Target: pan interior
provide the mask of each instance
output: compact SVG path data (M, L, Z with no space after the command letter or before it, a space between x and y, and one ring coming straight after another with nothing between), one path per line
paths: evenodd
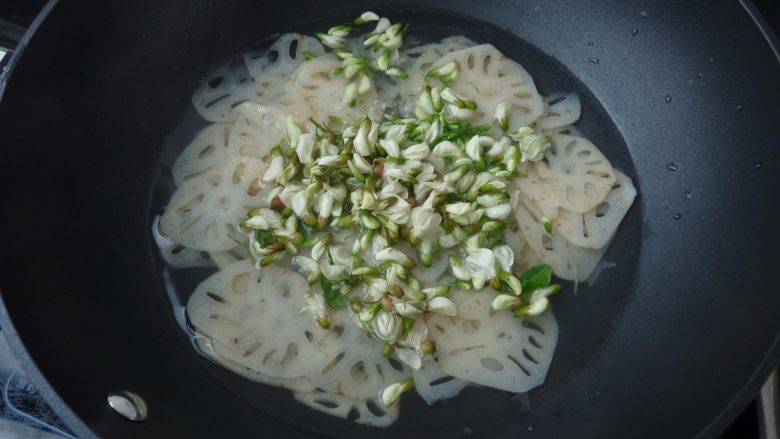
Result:
M316 412L296 402L289 391L250 382L203 359L203 370L221 383L230 393L258 410L304 430L329 433L341 437L361 437L368 432L376 437L423 436L440 435L447 437L490 429L544 404L558 392L570 377L596 357L633 292L638 270L642 236L642 199L640 195L624 220L602 263L605 267L592 283L583 282L576 287L569 282L564 283L564 288L552 301L560 327L560 339L546 382L526 395L517 395L484 388L468 387L457 397L431 407L414 394L406 395L402 403L402 417L388 429L370 429ZM559 61L518 37L484 22L461 16L419 11L408 12L376 10L394 20L410 23L409 37L425 41L437 41L447 36L461 34L479 43L491 43L506 55L520 63L533 77L542 96L558 92L575 92L582 101L582 116L576 127L605 153L614 166L638 182L628 147L612 119L592 93ZM187 105L181 111L179 119L164 142L155 179L149 223L160 214L175 188L170 172L171 165L196 130L206 125L186 99ZM183 304L199 282L211 273L210 269L171 269L157 256L157 265L178 321L182 322ZM309 34L342 21L343 17L296 28L292 30ZM270 44L275 36L259 36L260 44ZM182 329L180 340L188 344L188 334Z

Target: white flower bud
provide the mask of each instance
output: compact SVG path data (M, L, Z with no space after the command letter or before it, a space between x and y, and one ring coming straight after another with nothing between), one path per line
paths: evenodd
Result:
M361 78L358 85L357 90L358 95L363 95L367 93L371 90L372 86L371 80L368 76L364 74Z
M550 145L550 143L544 135L540 134L531 134L520 139L519 147L522 154L522 162L536 161L541 160L544 156L544 152Z
M430 145L439 137L443 134L443 128L438 120L435 120L428 129L425 134L424 139L423 137L424 142Z
M439 245L443 248L447 249L456 246L458 242L456 238L451 234L444 234L439 237Z
M380 262L393 262L397 263L402 264L409 260L408 256L402 252L392 247L388 247L380 251L375 255L375 259Z
M514 253L512 249L507 245L501 245L493 248L493 252L496 260L505 272L509 272L514 262Z
M465 153L473 160L478 162L481 158L481 153L482 153L479 136L475 134L467 143L465 147Z
M391 139L383 139L378 142L386 152L388 156L393 157L400 157L400 148L397 142Z
M434 156L446 158L459 158L466 157L464 153L458 146L453 143L449 141L442 141L436 145L432 151L432 153Z
M457 315L457 308L453 302L449 298L442 296L438 296L431 299L427 302L427 310L435 313L443 315L452 317Z
M489 207L484 210L484 214L488 217L492 219L504 219L508 218L511 213L511 207L508 203L504 203L495 206Z
M425 143L419 143L408 147L401 152L401 156L409 160L423 160L427 157L430 152L430 147Z
M314 134L310 133L306 133L298 136L298 141L296 145L296 153L301 163L306 164L312 161L314 146L315 139Z
M306 195L305 191L300 191L294 195L292 201L292 208L295 214L301 219L307 212L309 207L309 200Z
M499 124L503 131L507 131L509 128L509 118L511 114L512 108L512 103L504 101L499 103L496 107L494 114L495 119L499 122Z
M545 312L549 304L548 298L541 298L535 301L532 301L530 305L517 309L514 313L515 317L524 317L535 316L540 315Z
M284 169L284 157L277 155L271 159L270 163L263 176L262 179L263 182L268 182L276 180L282 173Z
M422 310L414 306L408 302L396 302L394 305L394 310L400 315L406 317L413 317L417 316L422 315Z
M377 21L379 20L379 16L375 13L371 11L366 11L357 18L354 22L356 24L362 24L373 21Z
M383 18L379 19L375 28L371 33L372 34L379 34L383 33L389 28L391 24L388 18L382 17Z
M361 124L359 128L356 136L354 142L355 151L362 156L367 156L371 155L372 147L369 142L368 138L372 127L372 123L369 119L365 119Z
M493 157L497 156L501 154L508 149L511 144L510 138L505 137L501 137L497 142L495 142L487 152L487 156Z
M373 330L377 337L381 340L389 342L394 342L400 334L402 327L401 321L399 317L392 313L384 311L379 311L376 315L373 321Z
M498 294L494 299L491 304L492 309L499 311L511 308L511 307L519 305L520 301L518 297L506 294Z
M451 215L464 215L471 210L471 203L465 202L459 202L445 205L445 211Z
M334 35L322 33L314 33L320 39L323 44L327 46L335 49L342 48L346 42L346 38Z
M448 104L446 107L447 113L454 118L458 120L467 120L471 119L474 115L475 111L471 109L459 107L453 104Z
M396 403L400 398L401 394L413 388L414 388L414 383L410 378L402 382L391 384L386 387L380 392L379 397L380 400L385 407L390 407Z

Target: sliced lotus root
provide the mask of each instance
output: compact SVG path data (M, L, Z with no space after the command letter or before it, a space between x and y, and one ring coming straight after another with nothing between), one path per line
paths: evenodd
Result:
M248 250L244 245L238 245L231 250L216 252L209 252L209 256L216 266L221 270L226 268L236 262L250 257Z
M539 316L522 319L515 318L510 311L499 312L492 310L491 303L496 296L495 292L484 290L476 293L459 291L451 296L458 306L459 315L453 318L437 315L429 318L428 325L431 335L436 342L439 363L443 371L452 376L486 386L512 392L525 392L543 383L552 359L558 336L558 328L551 309Z
M469 384L468 382L451 376L442 371L439 365L433 361L427 360L419 370L413 370L413 379L415 384L415 388L419 395L430 405L438 401L447 399L456 396L464 388Z
M219 166L223 165L226 160L226 148L232 125L215 123L202 129L176 159L171 169L174 180L177 186L181 186L184 181Z
M389 408L384 406L377 398L360 399L318 390L313 392L305 393L294 393L296 400L312 408L333 416L370 426L381 427L387 427L396 421L400 414L400 404L398 403Z
M202 251L190 249L174 242L162 234L159 229L159 217L155 217L152 227L152 235L163 259L168 265L174 268L207 267L214 265L208 254Z
M191 295L187 305L187 315L195 331L209 338L215 354L270 377L289 379L305 376L299 359L301 347L306 341L305 332L320 330L313 319L304 317L299 311L305 304L305 295L309 288L307 281L296 272L273 264L256 271L251 261L244 259L216 273L202 282Z
M577 282L587 280L601 259L607 247L607 245L597 250L584 249L573 245L553 229L553 234L547 233L539 219L543 215L538 206L521 192L517 191L511 194L514 215L529 247L543 261L551 266L554 273L560 278Z
M536 163L536 170L541 180L549 187L558 206L577 213L583 213L593 209L601 203L606 197L616 180L615 173L609 161L594 144L584 138L561 134L557 134L551 137L551 146L545 152L545 159Z
M227 143L228 154L232 157L250 157L258 159L265 159L273 147L277 146L287 138L286 124L289 113L272 106L246 102L237 107L238 112L237 119L231 131ZM308 111L296 114L295 118L298 123L305 122L309 115Z
M581 106L579 98L575 93L569 94L555 94L548 96L543 99L545 103L546 112L533 123L541 130L549 130L559 128L573 124L581 117Z
M537 167L542 166L537 163L530 163L524 175L520 175L510 183L510 192L520 190L526 196L537 204L544 215L551 219L557 219L560 202L557 192L554 187L542 180L537 171Z
M244 61L250 74L259 84L271 77L281 77L288 78L303 63L307 61L305 53L310 53L316 57L324 54L325 50L316 38L296 33L287 33L282 35L266 50L259 51L253 50L245 52Z
M505 240L506 244L512 248L514 255L514 268L516 273L521 273L529 268L542 264L543 262L530 247L525 238L516 218L513 216L508 219L507 227L504 232Z
M434 63L444 56L455 51L476 45L477 44L465 37L460 36L444 38L440 43L433 43L410 48L403 52L403 57L405 61L402 67L408 75L407 79L401 81L401 97L408 107L408 111L412 114L418 97L424 85L427 72L433 67Z
M544 104L531 77L522 66L504 55L489 43L456 51L439 59L432 67L440 67L450 62L455 62L458 66L458 73L456 78L449 86L475 102L477 106L472 122L476 124L490 123L494 122L494 112L498 104L505 101L513 104L509 124L510 131L528 125L544 113Z
M370 334L360 327L348 311L337 311L330 314L330 328L327 332L320 330L307 335L308 342L301 347L300 360L307 377L318 387L325 391L357 398L374 398L388 385L409 378L412 373L399 361L383 355L384 343L380 340L372 338Z
M217 69L205 78L198 87L192 97L193 104L196 110L205 120L213 122L233 122L236 118L236 107L247 101L274 106L294 114L307 111L307 105L298 94L287 92L286 87L289 81L289 76L268 76L258 82L251 77L243 63L238 64L234 62Z
M258 159L244 158L235 158L230 160L222 167L187 181L174 193L160 220L160 231L174 242L194 250L201 250L213 252L229 250L236 246L237 237L237 227L250 209L265 204L261 191L260 179L265 169L265 164Z
M561 209L558 218L553 221L555 230L565 237L570 243L582 248L597 249L604 247L612 238L636 196L636 190L630 178L616 170L617 181L603 202L596 206L593 210L580 214Z
M218 365L249 380L272 386L281 387L296 392L309 392L314 391L316 387L306 377L288 378L281 378L270 376L258 371L240 364L225 357L218 355L214 350L212 341L204 336L195 334L195 342L202 353Z
M350 81L342 75L331 75L332 70L341 66L341 60L332 54L327 54L302 64L295 74L295 82L292 86L307 102L315 119L320 120L326 120L329 115L345 116L349 119L355 120L363 116L367 112L366 108L377 105L376 94L373 90L359 97L354 107L349 107L345 99L345 90Z

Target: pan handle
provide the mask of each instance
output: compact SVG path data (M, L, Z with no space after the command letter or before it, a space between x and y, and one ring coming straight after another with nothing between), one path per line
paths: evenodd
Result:
M775 368L761 389L759 398L760 406L759 414L760 424L760 434L762 439L777 439L780 435L780 368Z

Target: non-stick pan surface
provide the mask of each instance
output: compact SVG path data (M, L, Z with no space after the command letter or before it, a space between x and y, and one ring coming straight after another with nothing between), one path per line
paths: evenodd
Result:
M780 64L766 36L744 5L736 2L577 2L550 1L432 2L203 2L182 0L166 2L63 1L55 5L15 60L15 70L0 103L0 203L0 286L4 307L0 322L13 336L12 345L43 392L81 437L137 438L288 437L336 436L341 437L672 437L715 436L746 404L778 357L780 298L776 277L780 264L777 233L780 120ZM458 399L430 408L411 395L403 401L402 418L389 429L369 429L328 417L299 406L287 391L250 383L208 362L196 353L176 321L177 303L198 279L162 271L150 235L150 225L171 189L162 168L186 139L186 127L194 123L187 101L199 78L218 62L280 31L320 28L369 8L412 23L412 32L425 39L459 33L494 45L526 66L543 92L576 91L584 101L581 128L639 187L640 194L605 259L617 265L602 272L593 285L570 286L554 300L562 335L547 382L523 400L485 389L469 389ZM146 398L151 416L146 423L131 423L112 412L105 402L107 392L130 389Z

